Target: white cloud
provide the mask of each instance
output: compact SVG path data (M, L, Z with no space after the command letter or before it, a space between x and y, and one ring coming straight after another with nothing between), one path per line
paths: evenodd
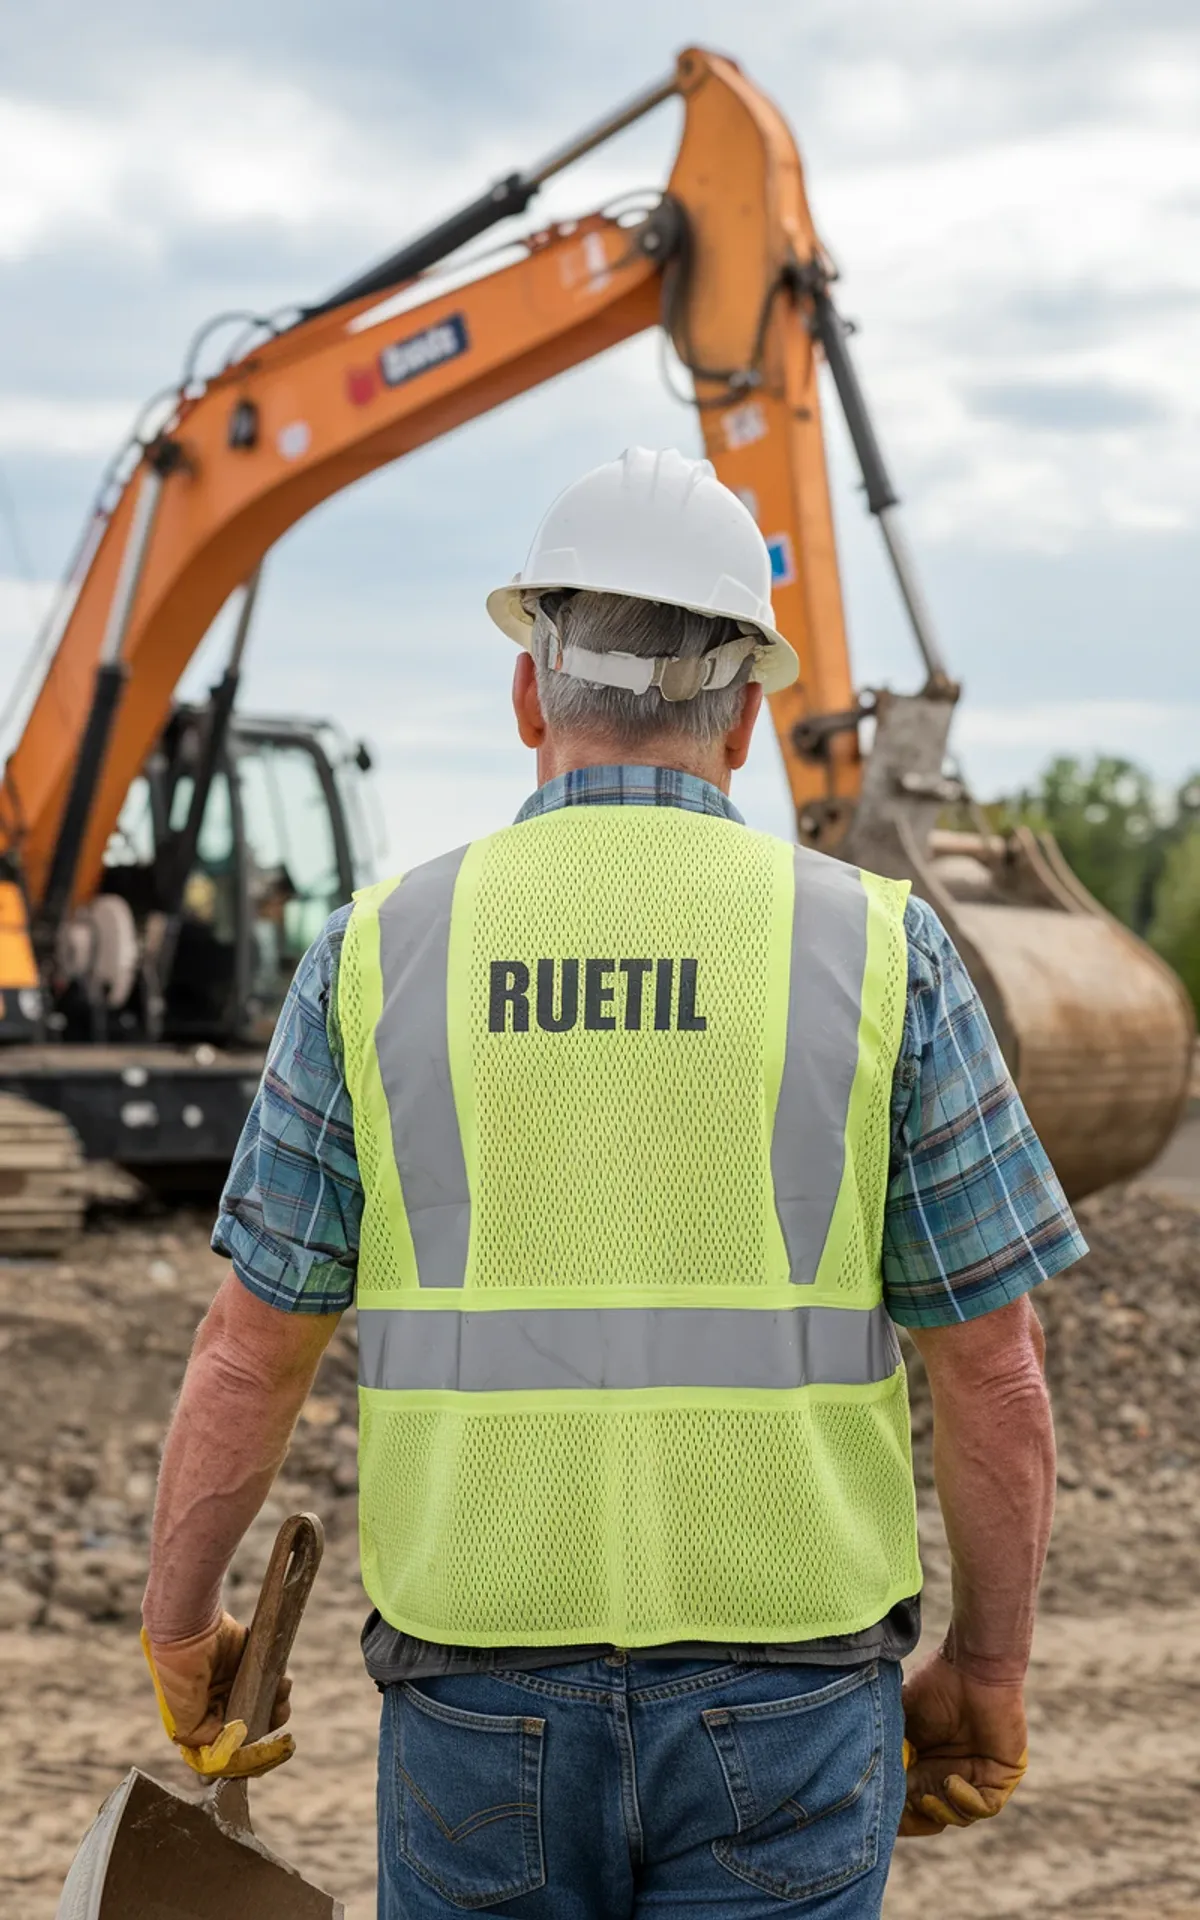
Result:
M847 273L841 304L865 321L861 358L925 535L942 540L964 537L990 545L1061 550L1098 529L1174 528L1200 519L1200 328L1200 252L1195 243L1196 206L1200 204L1200 122L1174 125L1131 121L905 162L902 157L828 173L815 184L819 218ZM1009 383L1109 385L1145 403L1146 420L1089 434L982 417L970 404L975 389ZM1059 306L1061 318L1032 341L996 322L1009 308L1039 302Z
M1145 109L1157 117L1165 116L1194 122L1200 113L1200 64L1196 60L1194 44L1178 38L1173 43L1156 40L1139 58L1121 66L1113 77L1114 94L1135 109Z
M0 99L0 259L19 260L44 241L55 229L108 223L109 209L118 169L119 129L109 120L14 98Z
M0 260L21 260L85 232L137 252L161 254L184 233L197 228L233 230L265 224L285 232L339 235L342 245L395 246L407 230L478 194L483 184L513 168L512 134L510 128L464 121L450 158L433 157L425 128L409 125L401 112L390 127L360 125L300 86L249 72L239 64L195 58L163 88L146 72L126 97L86 108L0 95ZM631 183L612 159L590 165L590 188L600 202ZM536 204L568 211L592 204L559 191Z
M46 396L0 393L0 454L103 456L115 453L128 436L139 411L138 403L85 400L77 401Z
M952 740L977 791L985 796L1028 780L1056 754L1085 758L1105 753L1153 766L1158 777L1167 783L1180 781L1200 765L1200 704L1138 699L1082 699L1078 701L1031 701L1015 707L989 707L966 704L956 717Z
M236 66L195 60L164 89L144 86L129 100L89 109L0 97L0 258L20 259L84 231L132 249L160 253L183 226L236 228L262 222L293 229L338 226L351 232L390 227L398 208L391 152L373 151L363 131L295 85L265 79Z

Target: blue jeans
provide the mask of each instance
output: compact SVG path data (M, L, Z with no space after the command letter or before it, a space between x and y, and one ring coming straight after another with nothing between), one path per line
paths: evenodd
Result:
M716 1665L707 1660L649 1661L617 1653L604 1659L528 1673L502 1672L440 1677L387 1688L382 1711L379 1798L379 1920L429 1920L467 1911L526 1920L623 1920L660 1913L675 1920L759 1920L793 1911L824 1920L878 1920L904 1793L900 1667L894 1662L851 1668Z

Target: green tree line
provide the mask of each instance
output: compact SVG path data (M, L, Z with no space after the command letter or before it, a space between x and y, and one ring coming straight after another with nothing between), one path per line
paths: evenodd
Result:
M1055 835L1066 859L1085 886L1111 912L1154 947L1181 977L1200 1013L1200 771L1185 781L1165 807L1147 771L1120 757L1100 756L1087 763L1066 756L1054 759L1033 785L999 804L994 813L999 825L1018 820Z

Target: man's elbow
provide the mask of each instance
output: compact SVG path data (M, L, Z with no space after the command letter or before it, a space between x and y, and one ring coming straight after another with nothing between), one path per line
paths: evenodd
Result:
M1019 1302L1025 1309L1020 1330L1016 1338L1006 1343L992 1356L980 1383L989 1394L994 1406L1006 1414L1021 1413L1028 1417L1049 1419L1050 1400L1045 1371L1046 1336L1030 1301Z
M230 1273L223 1282L197 1332L191 1365L217 1373L226 1386L271 1394L298 1394L302 1400L341 1315L292 1314L265 1304Z
M1029 1298L1025 1296L1009 1305L977 1319L946 1328L914 1330L913 1338L925 1364L934 1401L965 1397L977 1404L986 1403L1003 1412L1049 1406L1045 1375L1045 1333Z

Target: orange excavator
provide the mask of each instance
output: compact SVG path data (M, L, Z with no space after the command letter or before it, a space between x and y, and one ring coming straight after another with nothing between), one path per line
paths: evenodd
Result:
M61 612L52 657L0 786L0 1244L51 1243L70 1216L71 1167L81 1153L154 1171L227 1161L261 1064L261 1045L299 950L361 874L354 825L363 752L318 726L243 719L233 700L260 567L274 540L334 491L633 334L662 327L691 380L707 455L755 514L772 554L776 616L801 658L800 680L771 703L802 840L914 884L950 928L982 994L1033 1119L1073 1197L1135 1172L1154 1158L1183 1108L1193 1041L1192 1015L1176 977L1086 894L1049 839L992 833L944 766L957 691L935 642L832 293L835 271L812 225L794 138L780 113L731 60L694 47L680 54L673 74L528 172L517 173L329 298L256 330L216 375L186 377L162 426L133 453L90 527ZM830 370L924 664L921 691L858 693L851 679L822 434L818 370ZM672 96L684 105L682 140L666 190L525 235L506 264L462 258L460 249L528 205L546 180ZM174 707L178 679L225 602L243 590L232 659L207 706Z

